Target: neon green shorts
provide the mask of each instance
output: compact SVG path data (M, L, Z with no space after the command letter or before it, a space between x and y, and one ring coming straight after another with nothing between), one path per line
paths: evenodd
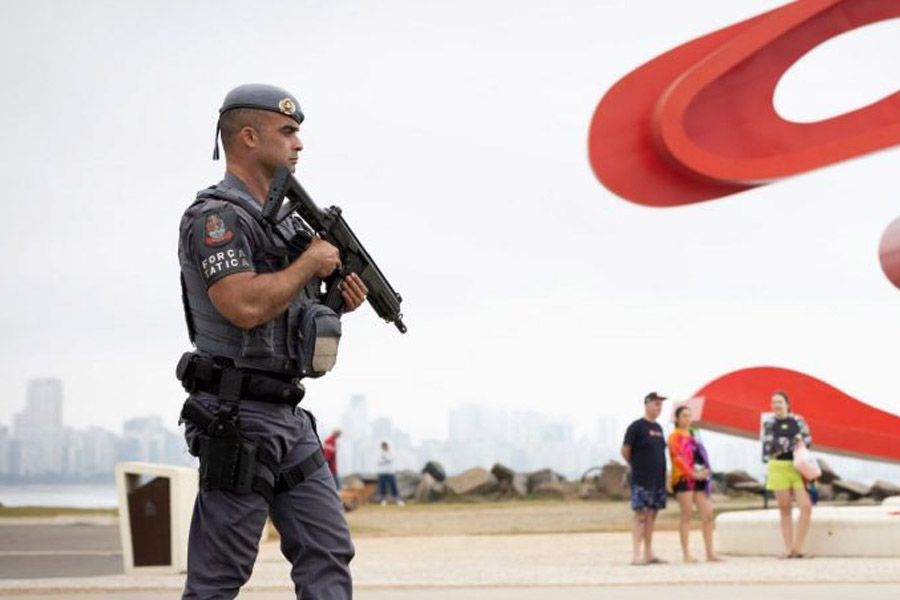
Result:
M783 460L771 459L768 463L766 486L767 490L777 491L795 488L805 488L803 478L794 466L792 460Z

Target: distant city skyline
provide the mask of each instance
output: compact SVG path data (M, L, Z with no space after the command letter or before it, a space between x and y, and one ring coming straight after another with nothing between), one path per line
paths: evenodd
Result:
M586 436L575 438L571 416L546 414L535 411L507 411L477 404L463 404L449 411L447 417L449 435L445 439L427 438L417 439L394 425L391 419L381 416L370 418L368 404L365 395L358 394L351 397L339 423L326 423L322 434L326 435L336 426L344 432L338 443L338 466L341 473L361 472L368 473L375 472L379 446L382 441L390 443L397 469L420 470L428 460L439 461L450 474L476 466L489 468L496 462L521 471L551 468L569 477L577 477L586 470L618 456L618 441L607 436L593 439ZM616 431L619 425L613 417L602 417L597 420L594 431Z
M181 435L166 428L161 417L156 415L129 418L123 422L121 435L100 427L77 429L66 426L63 420L64 393L62 380L55 378L42 378L28 381L25 408L13 416L12 432L6 426L0 426L0 481L13 482L41 481L46 482L60 481L111 480L116 462L134 461L189 465L196 464L188 453Z
M341 474L374 472L380 441L387 441L391 444L397 468L419 470L427 460L438 460L450 474L476 466L489 468L496 462L520 471L551 468L570 478L580 477L588 468L601 465L610 460L623 461L620 452L624 431L633 419L623 421L611 416L599 416L593 423L593 436L574 436L572 416L547 414L534 411L507 411L486 405L464 404L450 411L447 418L449 434L447 439L415 439L383 416L370 417L366 395L356 394L349 399L346 409L337 423L324 422L319 434L326 436L336 427L344 432L338 443L338 467ZM710 431L701 430L699 434L709 451L714 471L744 470L761 480L766 476L759 441ZM881 479L895 482L900 481L900 465L896 465L816 452L813 454L824 459L842 478L868 483ZM674 427L665 417L658 419L667 435Z
M420 470L428 460L437 460L452 474L478 465L487 468L498 462L521 472L550 468L570 478L578 478L587 470L611 460L622 461L619 452L624 432L631 420L624 421L612 416L598 416L590 427L591 434L576 435L573 416L529 410L506 410L482 404L463 403L446 414L447 438L417 437L395 424L392 419L371 409L365 394L350 395L338 419L320 420L319 433L323 439L336 427L343 432L338 444L338 465L340 474L375 472L380 442L390 443L397 469ZM0 482L111 480L115 462L134 461L195 465L197 461L188 454L182 432L165 426L165 420L157 414L130 418L123 421L121 434L100 427L68 428L63 420L64 386L60 378L42 378L28 381L25 408L13 416L13 429L0 425ZM765 477L758 442L714 432L701 431L715 471L742 469L759 478ZM821 454L843 478L871 482L877 479L900 480L900 466ZM659 420L668 435L673 426L664 418Z

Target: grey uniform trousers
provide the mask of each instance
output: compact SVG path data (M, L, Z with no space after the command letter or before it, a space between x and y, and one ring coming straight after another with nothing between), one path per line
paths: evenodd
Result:
M291 575L298 600L348 600L352 598L352 584L349 566L354 550L333 479L327 465L323 465L294 489L277 494L271 507L259 493L240 495L220 490L200 491L196 500L189 535L188 570L183 599L217 600L234 598L251 575L266 517L270 516L281 537L281 552L292 563ZM320 446L310 416L306 412L289 406L251 401L240 401L239 429L242 434L266 448L284 469L295 466L314 453ZM219 411L219 401L211 396L198 394L197 399L212 412ZM191 423L185 423L185 436L189 446L199 432ZM273 484L275 476L260 464L257 472Z

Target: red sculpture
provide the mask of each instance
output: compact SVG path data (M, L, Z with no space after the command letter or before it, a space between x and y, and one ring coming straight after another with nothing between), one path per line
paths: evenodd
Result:
M877 409L857 400L824 382L799 372L775 367L758 367L735 371L709 383L687 401L698 424L708 429L755 439L759 437L761 413L771 411L771 397L774 391L783 390L790 396L793 411L804 416L812 432L815 449L867 459L894 462L900 461L900 416Z
M893 221L884 232L882 236L879 248L879 255L882 268L885 274L894 286L900 288L900 218Z
M822 122L803 124L783 120L771 106L775 87L785 71L812 48L837 35L870 23L900 16L900 3L896 0L801 0L693 40L648 62L616 83L598 104L590 129L589 148L590 163L600 181L614 193L633 202L649 206L677 206L721 197L900 143L900 91L858 110Z

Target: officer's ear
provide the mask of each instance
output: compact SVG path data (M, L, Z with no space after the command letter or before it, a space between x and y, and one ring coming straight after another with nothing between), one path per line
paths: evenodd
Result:
M240 142L249 148L255 148L259 143L259 131L251 125L245 125L239 130L237 137Z

